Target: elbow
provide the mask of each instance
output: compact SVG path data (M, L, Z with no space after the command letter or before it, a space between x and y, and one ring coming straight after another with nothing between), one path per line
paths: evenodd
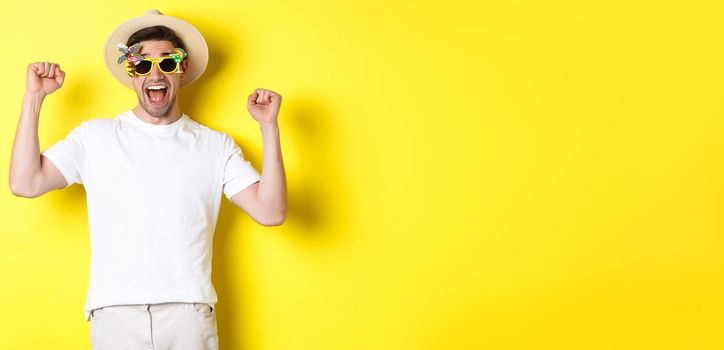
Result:
M38 195L34 195L32 191L29 190L27 186L20 186L16 184L12 183L10 185L10 191L14 196L18 197L29 198L34 198Z
M268 227L279 226L283 224L286 218L286 210L277 213L276 214L267 216L265 219L260 221L260 224Z

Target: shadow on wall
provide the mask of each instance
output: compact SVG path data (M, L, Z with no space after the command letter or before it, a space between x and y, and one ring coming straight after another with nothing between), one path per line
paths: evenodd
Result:
M331 115L325 112L312 98L303 102L292 96L285 98L280 116L280 135L282 139L282 156L292 152L298 156L300 166L294 169L285 164L288 192L288 210L286 222L271 234L296 233L297 249L334 249L334 243L344 240L348 225L348 206L346 200L345 180L341 178L339 169L340 159L334 159L339 143L335 138L334 129L331 125ZM265 310L261 310L250 301L263 299L253 284L247 284L242 281L253 281L253 272L248 247L238 245L239 241L247 242L237 238L234 245L230 244L231 235L246 234L247 228L257 224L226 198L222 196L222 203L214 237L213 281L219 300L218 324L220 348L231 349L249 349L249 342L261 346L258 339L248 340L256 335L242 321L251 319L229 311L240 310L248 315L264 314ZM257 169L261 170L262 156L245 151L245 155ZM240 270L252 278L242 278L231 272ZM242 269L231 269L232 264L242 264ZM285 143L294 149L285 152ZM242 150L249 148L238 142ZM283 230L285 226L294 230Z
M199 79L179 90L179 104L181 111L190 116L199 116L207 114L204 112L205 104L199 102L197 97L202 95L202 92L209 91L206 87L211 87L211 78L216 76L221 68L227 63L227 59L232 53L227 51L230 49L224 43L231 39L227 36L222 38L215 33L227 33L223 28L218 28L211 22L207 22L198 18L189 19L203 34L209 50L209 58L206 69ZM188 59L194 59L190 54ZM235 64L239 64L238 60Z

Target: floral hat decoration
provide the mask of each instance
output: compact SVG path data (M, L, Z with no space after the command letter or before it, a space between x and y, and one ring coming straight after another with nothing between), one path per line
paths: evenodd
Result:
M137 43L131 46L130 48L125 45L121 43L117 47L122 53L118 58L117 63L120 64L127 60L131 64L136 65L140 63L144 58L139 54L140 48L140 43Z

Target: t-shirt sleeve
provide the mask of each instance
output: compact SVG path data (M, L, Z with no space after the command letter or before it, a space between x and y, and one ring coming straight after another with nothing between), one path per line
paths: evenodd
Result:
M224 134L224 155L225 165L223 177L223 192L230 201L232 196L261 179L260 173L252 166L251 162L245 159L241 149L230 136Z
M40 153L52 162L65 178L67 182L66 188L75 183L82 184L87 152L88 135L87 130L88 124L84 121L78 126L71 130L64 139L59 141Z

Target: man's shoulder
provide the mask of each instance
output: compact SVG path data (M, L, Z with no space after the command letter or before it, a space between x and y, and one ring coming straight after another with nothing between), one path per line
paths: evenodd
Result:
M191 125L196 129L202 133L219 141L223 141L228 136L225 132L212 128L197 121L189 117L188 120Z
M118 122L117 118L98 117L96 118L87 119L81 123L85 123L88 127L105 127L114 125Z
M113 125L116 121L110 118L94 118L88 119L81 121L79 125L73 131L85 133L95 134L102 130L107 129Z

